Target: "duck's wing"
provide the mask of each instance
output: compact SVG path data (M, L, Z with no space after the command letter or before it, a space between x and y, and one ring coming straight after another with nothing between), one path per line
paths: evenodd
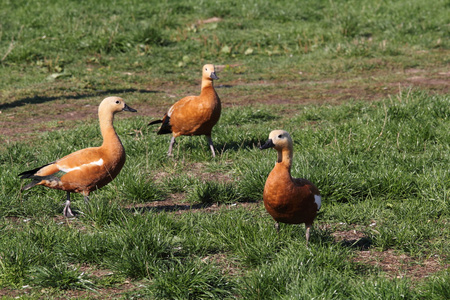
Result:
M308 186L313 194L320 194L319 190L313 183L306 179L302 178L292 178L292 180L296 186L302 187L304 186Z
M21 189L26 190L38 184L42 184L51 186L61 185L61 178L65 175L72 172L80 171L89 173L89 168L97 168L103 165L104 161L99 154L98 148L86 148L70 154L60 159L37 168L20 173L19 175L21 179L32 179L33 181ZM41 183L44 181L48 182L48 184Z
M196 104L196 100L200 99L199 98L198 96L188 96L181 99L172 105L169 109L167 113L168 116L170 117L174 114L178 116L187 115L190 113L192 113L191 110L195 109L197 105Z
M308 180L301 178L293 178L293 181L296 186L301 187L308 187L309 190L311 194L310 195L311 198L317 206L317 210L319 210L320 209L322 200L319 189L311 182Z
M30 178L35 175L38 171L45 167L49 166L55 163L56 162L53 162L49 163L34 169L25 171L17 175L21 178L19 179L25 179Z
M147 124L152 125L162 123L157 133L158 134L165 134L172 133L172 129L171 118L174 113L176 117L174 118L183 120L192 115L186 109L186 107L189 107L192 101L195 100L196 96L189 96L184 98L183 98L178 101L172 105L169 109L164 115L162 119L153 121Z
M203 126L204 123L209 121L211 116L211 108L209 104L203 102L199 96L190 96L182 99L173 105L167 114L170 119L171 128L175 135L189 135L194 134L199 127Z
M100 166L104 164L104 160L105 158L100 149L100 147L93 147L80 150L70 154L54 162L51 166L57 168L57 171L62 171L66 173L87 168L91 166ZM49 175L49 173L56 170L49 166L40 170L36 175Z

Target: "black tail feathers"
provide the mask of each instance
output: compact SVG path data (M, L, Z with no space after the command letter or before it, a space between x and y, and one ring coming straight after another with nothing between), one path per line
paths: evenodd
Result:
M163 120L156 120L154 121L153 121L147 124L149 125L147 126L151 125L158 124L163 122Z
M32 179L32 182L31 182L23 187L21 190L27 190L33 187L39 183L41 182L44 177L35 175L39 170L49 165L54 163L55 162L51 162L51 163L44 165L34 169L25 171L17 175L21 178L19 179Z
M59 172L54 174L45 176L38 176L36 175L28 177L27 178L34 180L22 188L22 190L27 190L33 187L38 184L44 180L51 182L53 182L60 183L61 181L59 176L60 176L66 173L62 172Z
M51 162L51 163L44 165L34 169L25 171L17 175L20 176L20 179L34 178L32 177L41 169L49 165L54 163L55 162Z
M33 179L33 181L21 188L22 191L27 190L35 186L36 185L40 182L41 182L41 180L35 179Z
M170 117L166 114L165 114L162 120L158 120L150 122L148 125L159 124L157 123L162 123L162 124L157 133L159 135L163 134L167 134L172 133L172 128L170 122Z

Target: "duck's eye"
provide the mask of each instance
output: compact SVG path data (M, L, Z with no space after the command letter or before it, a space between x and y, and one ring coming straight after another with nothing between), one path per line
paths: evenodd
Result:
M206 69L205 67L205 71L208 71L207 67Z
M121 102L118 100L114 103L119 104Z
M278 138L282 139L281 138L283 137L281 133L279 136L278 134Z

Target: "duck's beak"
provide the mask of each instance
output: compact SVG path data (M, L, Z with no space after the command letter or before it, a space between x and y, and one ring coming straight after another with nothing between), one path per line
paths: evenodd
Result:
M217 73L213 72L210 74L210 78L214 80L218 80L220 78L215 74Z
M269 148L271 148L275 147L275 145L272 140L273 139L268 139L266 143L264 145L260 146L260 148L261 150Z
M136 112L137 112L137 110L130 107L126 104L125 105L123 109L123 111Z

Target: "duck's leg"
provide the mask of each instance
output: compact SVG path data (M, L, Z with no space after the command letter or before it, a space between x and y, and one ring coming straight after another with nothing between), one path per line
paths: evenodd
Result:
M306 225L306 247L308 247L308 244L310 236L310 230L312 226L312 224L308 224L310 225Z
M171 156L172 154L173 146L175 142L175 138L176 137L172 136L171 141L169 147L168 154L166 155Z
M215 152L212 139L211 136L206 136L210 149L212 153L212 156L215 157Z
M64 216L69 218L70 217L74 217L74 216L70 208L70 192L67 191L67 197L64 209L63 210L63 214Z
M280 226L281 225L277 222L276 221L275 225L274 225L277 232L277 234L279 234Z

